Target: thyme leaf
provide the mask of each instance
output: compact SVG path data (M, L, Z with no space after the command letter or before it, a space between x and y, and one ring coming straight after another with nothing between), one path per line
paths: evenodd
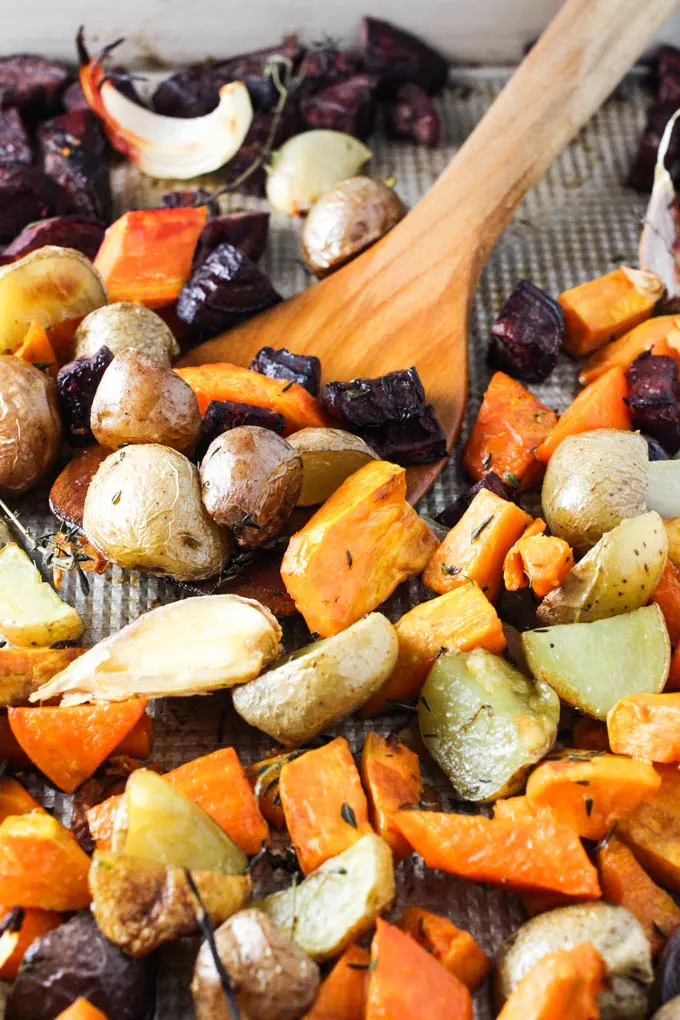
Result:
M343 802L341 809L341 817L344 822L357 829L358 825L355 813L351 806L347 802Z

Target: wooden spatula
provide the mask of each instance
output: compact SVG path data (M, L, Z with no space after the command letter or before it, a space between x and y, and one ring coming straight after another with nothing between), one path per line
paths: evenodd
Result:
M192 350L181 361L182 366L224 361L247 366L257 350L266 345L319 356L326 381L375 376L416 364L429 400L433 402L451 448L460 428L466 397L467 322L471 299L487 256L526 193L602 103L678 4L677 0L568 0L475 130L425 197L387 237L340 271L268 312ZM409 497L413 503L428 489L444 465L442 461L409 470Z

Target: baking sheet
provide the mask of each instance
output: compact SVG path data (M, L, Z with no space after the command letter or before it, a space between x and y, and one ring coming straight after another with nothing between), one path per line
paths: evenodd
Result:
M519 278L526 277L552 294L623 264L634 264L645 199L622 185L643 125L648 97L638 76L631 75L527 197L489 259L474 301L469 336L469 398L462 433L449 464L418 508L434 516L466 485L458 461L489 377L485 359L489 330L498 309ZM428 189L502 88L504 73L482 69L454 74L451 86L438 102L443 122L443 142L433 153L378 136L374 141L373 176L396 177L396 190L410 206ZM244 764L260 759L272 747L269 738L238 720L227 694L154 703L156 735L153 758L169 768L221 746L234 745ZM421 862L412 859L399 865L397 911L411 902L449 915L455 923L470 930L488 953L494 953L505 935L522 921L524 914L516 898L438 873L426 872ZM77 606L87 626L83 642L89 644L121 628L147 610L182 597L172 585L161 580L112 568L103 578L90 575L91 591L86 597L73 576L65 578L64 596ZM162 950L156 1020L193 1020L189 984L197 940L187 940ZM312 282L298 258L297 224L275 212L267 252L262 264L282 294L290 296ZM131 168L120 165L113 171L120 209L154 205L175 184L143 181ZM549 407L562 411L575 394L575 366L565 356L547 384L531 387ZM365 724L353 719L337 728L358 751L368 728L386 734L415 720L403 711ZM15 505L38 536L54 529L44 494L36 494ZM384 609L393 621L428 594L415 579L400 588ZM46 806L68 820L70 799L48 787L37 788ZM441 791L445 806L453 808L445 777L435 767L425 767L426 781ZM493 1014L486 987L476 995L476 1020L490 1020ZM286 639L291 648L304 639L304 628L296 622L286 625ZM257 200L233 195L224 207L267 207ZM414 335L414 359L419 340ZM293 336L286 343L295 350Z

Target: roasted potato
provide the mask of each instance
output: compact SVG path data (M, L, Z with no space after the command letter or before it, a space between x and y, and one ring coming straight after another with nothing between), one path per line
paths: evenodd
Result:
M350 260L388 233L407 213L406 207L394 190L382 181L359 175L343 181L321 196L311 209L304 223L301 234L301 251L306 267L318 278L324 277Z
M648 455L646 440L637 433L614 430L597 430L568 437L557 447L547 466L542 491L543 515L552 533L564 539L579 553L584 553L594 546L602 536L625 519L642 514L646 508L648 480Z
M654 511L626 519L602 537L596 544L571 570L562 584L547 595L537 609L538 622L546 625L590 622L637 609L647 604L658 583L666 563L668 551L668 539L660 516Z
M0 495L19 495L29 490L44 476L56 459L61 444L62 434L55 383L52 378L29 363L10 355L0 355Z
M452 653L439 656L429 673L420 697L418 711L421 733L429 752L449 778L458 798L472 801L488 801L512 795L522 790L529 767L546 755L555 743L560 713L559 699L550 686L542 680L531 681L502 658L479 647L468 653Z
M226 594L190 598L159 607L142 615L120 631L101 641L39 689L30 699L36 701L63 695L66 703L85 701L117 701L135 697L187 696L206 693L253 679L277 657L281 649L281 628L273 615L257 601Z
M75 356L92 355L103 346L107 347L114 356L129 348L141 351L157 362L169 366L172 360L180 354L180 348L171 330L159 315L142 305L128 300L104 306L95 310L85 317L77 329L75 337Z
M92 896L92 911L100 929L108 939L132 956L144 956L166 942L196 933L199 927L195 897L191 890L183 868L166 866L137 857L131 857L109 852L95 851L89 873L89 885ZM229 875L208 871L191 871L204 907L214 927L224 922L247 902L251 891L250 877L243 875Z
M306 1012L316 996L320 978L318 966L260 910L248 909L235 914L215 932L215 944L235 994L241 1015L249 1020L294 1020ZM197 956L192 984L192 992L197 1020L231 1020L233 1014L227 1004L221 982L210 947L204 942Z
M104 374L95 393L90 415L90 426L95 439L103 446L114 450L130 444L156 443L189 454L195 449L201 429L202 419L194 391L169 367L140 350L128 349L116 355Z
M670 662L670 643L663 615L658 606L653 604L628 613L590 623L577 623L543 628L525 632L522 639L528 665L534 677L550 684L562 700L590 715L605 721L608 712L620 698L637 693L660 693L667 679Z
M230 548L228 532L218 526L207 513L201 500L198 469L178 451L156 444L132 445L113 453L102 462L89 487L84 505L83 528L87 539L106 559L121 566L185 580L199 580L218 574L227 560Z
M393 854L388 844L377 835L368 834L342 853L328 860L296 886L271 895L258 904L285 933L315 960L322 962L338 955L352 942L357 940L373 926L377 917L390 906L395 894Z
M653 1014L652 1020L680 1020L680 997L676 997L668 1002Z
M202 498L208 513L217 524L230 528L240 546L259 547L278 535L295 507L301 490L303 473L301 458L285 439L270 430L257 426L248 425L230 429L212 441L201 463L200 472Z
M307 742L327 727L360 707L387 681L395 666L398 653L398 640L394 628L387 618L378 613L372 613L335 636L315 642L284 658L282 662L252 681L233 690L233 702L237 712L250 724L264 731L281 744L298 745Z
M60 641L77 640L83 632L83 623L76 609L64 602L50 585L43 581L38 571L24 551L13 542L0 548L0 632L9 641L22 647L35 646L48 646Z
M34 941L26 952L8 1002L5 1020L53 1020L80 996L114 1020L141 1020L151 1015L155 993L155 967L148 961L134 958L123 952L103 935L89 909L80 912L54 930Z
M628 910L602 902L592 902L556 909L532 918L507 940L498 957L495 974L495 990L499 1004L504 1002L527 972L544 956L561 948L572 948L582 942L590 942L602 956L608 969L609 984L598 996L601 1020L643 1020L647 1015L649 994L653 978L650 946L642 926Z
M136 769L128 779L112 841L112 849L116 853L179 868L215 872L227 875L243 875L247 869L247 858L219 825L201 808L158 774L148 769Z
M289 437L288 441L301 457L303 472L302 488L297 502L299 506L313 506L325 502L348 477L370 460L379 458L360 437L339 429L310 427L300 430Z

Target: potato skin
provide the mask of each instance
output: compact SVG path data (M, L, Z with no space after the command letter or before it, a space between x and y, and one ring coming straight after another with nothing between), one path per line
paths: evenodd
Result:
M179 346L172 332L160 316L136 302L124 301L103 306L88 314L79 326L75 336L75 356L92 355L103 346L107 346L114 356L124 350L132 348L142 351L159 363L167 365L180 353Z
M255 426L242 426L230 430L217 437L210 445L201 463L200 472L202 498L208 513L219 524L232 530L240 546L257 547L277 536L296 505L302 486L303 471L301 458L286 440L270 430Z
M19 495L29 490L43 477L56 459L62 441L62 430L55 381L31 364L11 355L2 355L0 359L0 493L4 495Z
M194 465L179 452L157 444L140 444L112 453L101 464L90 485L85 502L83 524L86 537L103 556L121 566L185 580L199 580L218 574L229 554L230 540L227 532L216 525L206 512L201 501L198 471Z
M318 966L275 925L265 913L256 909L237 912L215 932L216 947L232 984L242 1014L250 1020L294 1020L305 1012L316 996L320 978ZM230 1020L231 1016L209 947L204 941L197 957L192 984L192 990L197 1020Z
M113 450L129 444L156 443L186 453L192 452L198 440L202 421L196 397L190 386L168 367L139 350L127 349L116 355L104 373L96 392L91 410L90 424L94 437L101 445Z

